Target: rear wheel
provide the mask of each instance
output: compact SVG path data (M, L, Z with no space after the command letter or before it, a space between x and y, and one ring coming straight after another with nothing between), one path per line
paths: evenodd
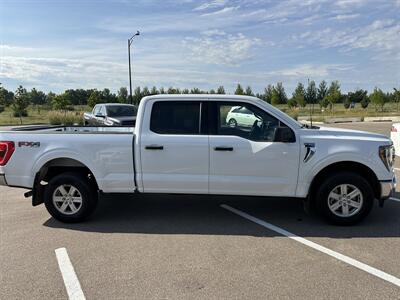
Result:
M339 172L341 173L336 173L326 178L315 194L315 201L318 211L329 221L335 224L342 225L352 225L357 223L364 219L368 215L372 208L374 199L374 194L368 181L358 174L349 172Z
M237 121L233 118L231 118L228 123L229 126L233 128L237 127Z
M92 214L97 204L97 198L96 191L90 183L89 180L79 173L67 172L56 176L50 180L46 186L44 194L44 202L47 209L51 216L62 222L70 223L82 221Z

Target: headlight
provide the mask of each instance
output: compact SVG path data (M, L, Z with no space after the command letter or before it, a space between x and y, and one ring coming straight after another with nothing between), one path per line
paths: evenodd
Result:
M389 172L391 169L394 163L395 155L395 151L393 145L387 145L385 146L380 146L379 149L379 156L382 161Z

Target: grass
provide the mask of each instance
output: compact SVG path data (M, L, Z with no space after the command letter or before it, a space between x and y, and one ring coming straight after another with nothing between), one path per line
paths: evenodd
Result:
M55 124L61 122L66 124L79 123L82 121L82 112L92 110L86 106L75 106L73 112L66 112L68 113L54 111L44 106L30 106L28 109L28 117L22 117L22 125L35 124ZM386 103L383 112L376 110L372 104L366 109L361 108L360 104L356 104L356 107L352 109L345 109L342 103L340 103L335 105L332 111L328 109L322 110L318 104L314 105L313 120L323 120L327 117L361 117L359 118L369 117L395 115L400 115L396 103ZM20 118L12 116L14 115L10 107L6 107L4 111L0 115L0 125L20 125ZM276 107L295 118L302 116L310 116L310 105L303 108L290 109L287 105L279 105Z
M37 107L30 106L28 109L28 117L22 117L22 125L35 124L49 124L51 120L52 122L50 123L55 124L61 120L62 120L62 115L65 115L67 122L66 124L70 124L71 120L74 120L74 122L78 122L82 120L82 113L85 111L90 111L91 109L85 106L75 106L73 112L67 112L66 114L63 112L50 110L42 106L35 106ZM0 125L20 125L20 119L13 116L13 112L11 108L7 107L0 115Z
M356 104L355 108L350 109L346 109L343 104L339 103L334 106L332 111L328 109L322 109L317 103L314 106L313 116L322 120L326 117L361 117L359 118L370 117L398 115L400 116L400 112L397 107L397 103L386 103L383 110L377 109L371 104L365 109L362 108L360 104ZM302 108L291 109L286 105L278 105L277 107L281 110L295 118L299 116L310 116L310 111L311 105L307 105L306 107Z

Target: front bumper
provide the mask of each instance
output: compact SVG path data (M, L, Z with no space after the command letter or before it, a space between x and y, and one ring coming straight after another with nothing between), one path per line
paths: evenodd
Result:
M0 185L8 186L6 185L8 185L5 177L5 174L0 174Z
M394 176L392 180L386 181L381 181L380 183L381 187L381 191L380 200L384 200L394 195L396 186L396 177Z

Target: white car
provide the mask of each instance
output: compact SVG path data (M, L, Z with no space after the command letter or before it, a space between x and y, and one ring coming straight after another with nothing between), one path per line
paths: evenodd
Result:
M306 203L306 207L315 207L319 213L332 222L344 225L354 224L365 218L373 207L374 199L378 199L381 206L391 195L395 187L395 178L393 170L392 143L387 136L358 131L302 125L276 108L255 97L205 94L201 95L157 95L143 98L138 109L136 127L53 127L37 130L0 131L0 184L28 189L24 196L32 196L33 206L44 203L49 213L55 218L64 222L79 222L88 217L94 210L101 194L114 193L145 193L229 195L243 195L269 197L285 197L296 198ZM251 121L237 120L238 124L252 124L251 130L237 126L233 128L225 123L227 111L237 115L236 108L244 108L249 111Z
M395 153L398 157L400 154L400 123L393 123L392 125L390 138L392 140L395 152Z
M226 124L227 124L231 127L241 126L248 127L253 126L255 122L256 121L260 121L260 119L251 111L245 107L240 106L236 106L231 108L227 115L226 120Z

